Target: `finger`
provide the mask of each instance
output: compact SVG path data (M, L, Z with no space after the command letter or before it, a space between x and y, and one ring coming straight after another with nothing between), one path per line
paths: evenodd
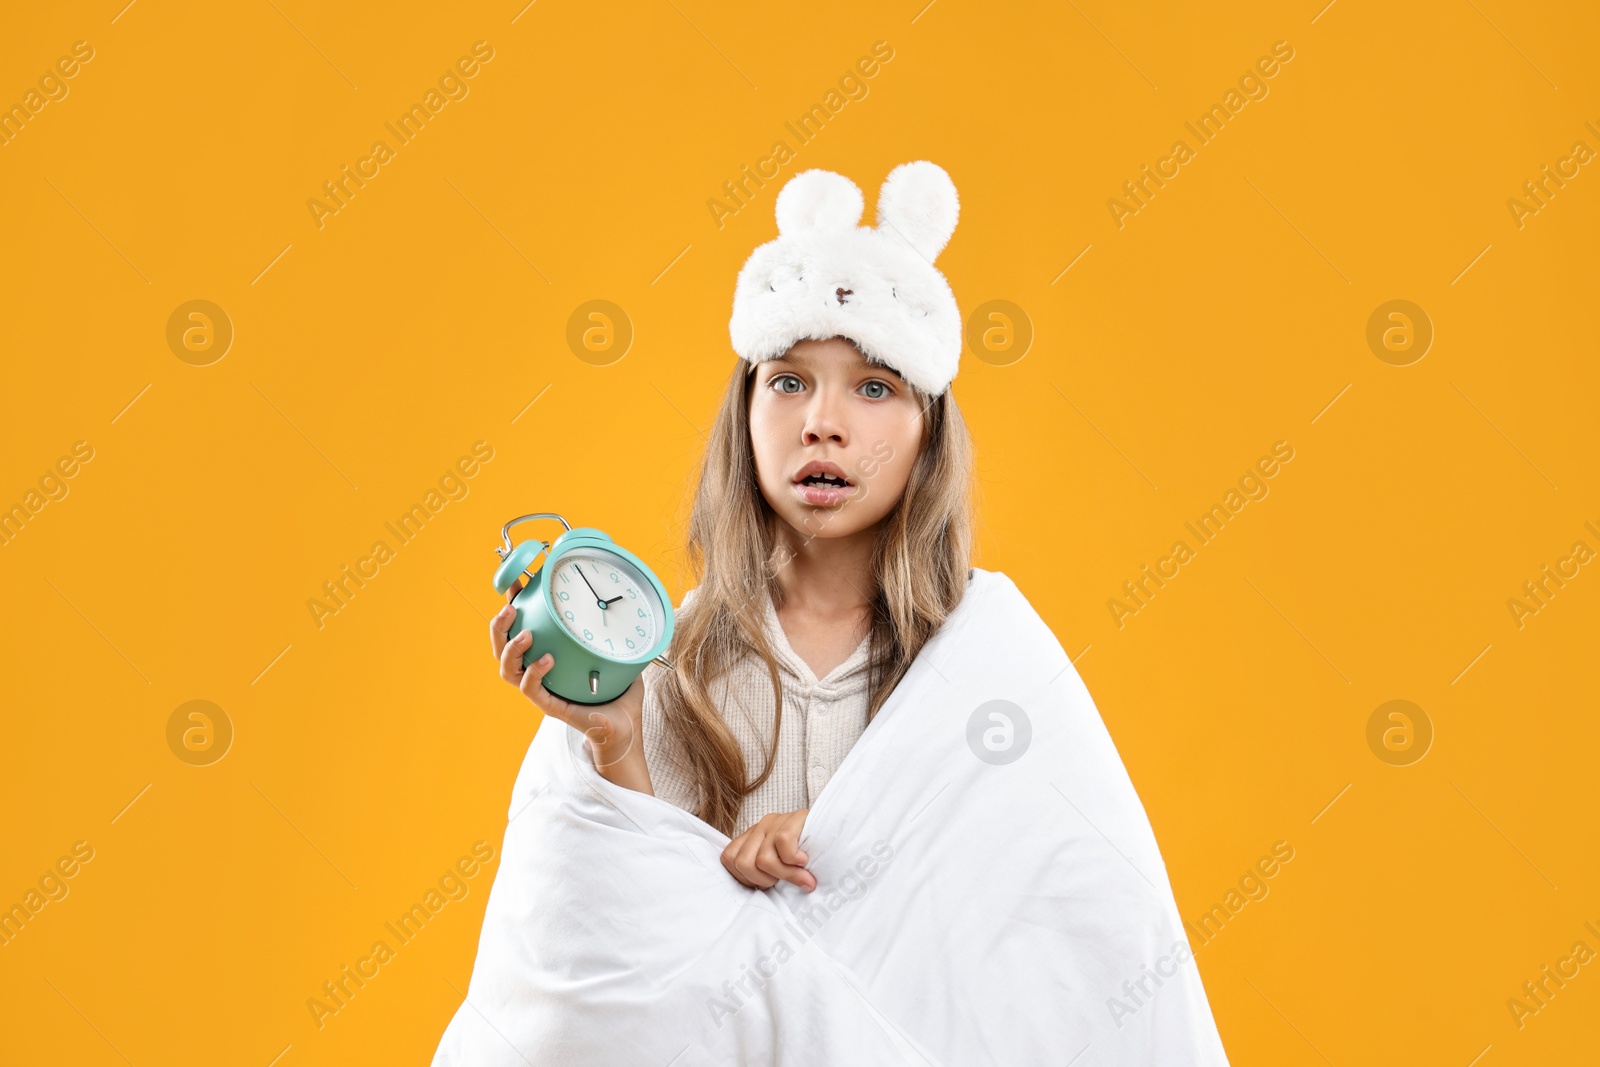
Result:
M788 864L779 859L773 839L769 836L760 851L757 860L757 868L764 873L776 879L787 880L808 891L815 888L815 878L805 868Z
M523 588L524 584L519 576L509 587L507 593L507 602L510 603L517 593Z
M737 868L734 857L734 850L740 843L740 839L735 838L723 851L720 857L720 861L729 874L742 884L746 884L744 878Z
M765 889L770 888L772 883L762 883L753 881L744 873L733 865L724 864L734 879L747 888L758 889Z
M522 658L531 642L531 633L525 631L509 641L503 647L500 656L500 675L502 679L515 685L520 684L524 674Z
M749 888L767 889L772 887L776 880L764 874L753 868L745 867L738 864L734 864L727 867L735 878Z
M546 698L548 692L542 685L542 680L553 665L553 655L546 653L525 668L517 684L522 693L543 710L549 710ZM525 651L525 644L520 648Z
M798 841L801 832L797 829L785 829L775 833L772 838L778 859L787 864L798 866L804 866L808 861L808 854L799 848Z
M775 879L759 871L754 865L754 855L750 850L758 845L754 831L750 831L735 840L724 850L722 861L725 867L741 883L753 888L769 888L775 883Z
M776 881L778 877L765 869L762 860L763 850L771 847L767 844L767 829L758 825L749 835L749 839L739 852L738 866L748 879L762 888L770 888Z
M490 619L490 633L492 653L496 659L500 658L508 638L509 630L516 612L515 608L508 604Z

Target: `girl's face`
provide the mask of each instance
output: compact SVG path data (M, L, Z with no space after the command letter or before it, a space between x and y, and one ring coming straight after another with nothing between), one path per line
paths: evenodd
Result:
M771 508L805 539L843 537L873 527L890 512L902 495L921 446L924 420L922 406L908 383L890 369L868 362L851 341L837 337L825 341L801 340L783 356L757 365L750 406L750 428L760 487ZM834 477L833 484L811 475L819 471Z

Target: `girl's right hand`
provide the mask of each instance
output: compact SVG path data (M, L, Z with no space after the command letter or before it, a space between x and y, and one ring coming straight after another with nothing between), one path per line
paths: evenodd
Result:
M642 673L622 695L602 705L577 704L551 692L541 682L553 665L553 656L549 653L525 668L522 661L532 637L526 630L513 639L507 639L515 611L509 601L524 587L519 578L509 589L507 605L490 620L492 652L500 664L500 677L518 688L538 709L585 734L597 770L610 781L644 792L653 793L643 752L642 712L644 689Z

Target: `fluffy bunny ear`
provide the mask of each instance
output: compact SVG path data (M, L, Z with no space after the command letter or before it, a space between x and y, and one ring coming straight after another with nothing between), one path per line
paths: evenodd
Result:
M786 183L778 195L775 210L780 235L786 237L802 236L807 232L825 233L847 231L858 224L864 209L863 195L855 183L840 174L820 169L812 169L797 174Z
M878 226L906 240L931 264L948 242L958 221L959 205L956 188L945 170L930 161L915 161L901 164L892 170L881 187L877 208Z

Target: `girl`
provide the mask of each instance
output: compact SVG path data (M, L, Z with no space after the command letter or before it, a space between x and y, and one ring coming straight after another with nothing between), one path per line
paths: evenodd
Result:
M945 171L928 162L897 167L883 186L877 231L853 226L862 209L860 190L839 175L810 170L786 184L776 204L781 237L755 250L740 276L730 328L743 361L731 377L706 450L689 525L688 553L700 580L678 609L669 671L653 665L621 697L599 709L564 701L539 684L554 662L550 654L523 670L529 633L505 640L514 613L508 605L491 622L491 644L502 674L544 712L586 733L596 769L617 784L666 798L732 837L722 862L742 884L766 889L782 878L811 891L816 883L797 844L808 808L925 644L959 602L969 581L973 520L971 443L949 386L961 346L954 296L931 262L955 228L956 193Z
M729 333L744 365L732 375L707 446L688 528L689 558L699 581L676 613L669 668L649 668L619 699L598 708L567 703L542 687L550 656L523 668L526 638L508 641L509 609L490 624L502 677L572 730L548 724L535 736L514 787L511 815L468 993L441 1041L434 1067L513 1067L538 1061L629 1067L642 1063L1046 1063L1093 1054L1094 1063L1227 1067L1150 823L1092 700L1056 637L1005 575L972 567L971 443L949 388L961 350L961 317L934 260L956 225L955 188L931 162L892 171L879 198L877 228L858 227L862 195L846 178L815 170L794 177L776 198L780 237L755 250L739 276Z

